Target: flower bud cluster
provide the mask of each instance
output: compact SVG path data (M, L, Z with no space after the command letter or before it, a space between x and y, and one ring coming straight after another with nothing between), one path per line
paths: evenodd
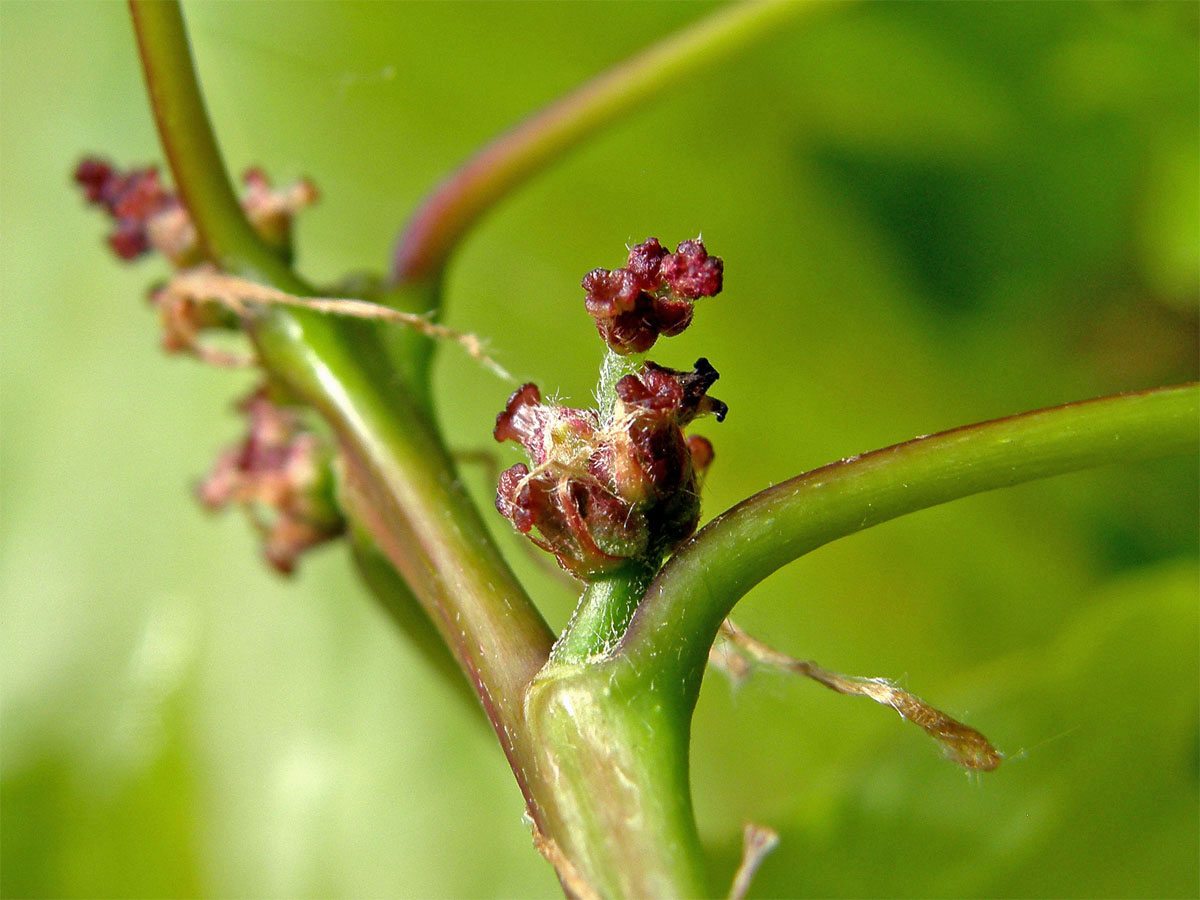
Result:
M599 333L613 351L622 354L645 352L662 336L674 336L685 330L692 321L694 300L714 296L722 289L723 263L720 258L709 256L701 239L683 241L672 254L654 237L630 249L626 267L610 270L596 268L582 279L587 312L595 319Z
M334 500L331 473L332 451L315 433L305 430L297 413L272 401L263 388L254 392L238 406L248 420L248 433L241 443L223 452L206 478L197 485L197 498L213 511L235 504L245 507L262 533L265 559L277 570L288 575L294 570L298 557L311 547L340 535L344 530L344 522Z
M189 215L177 196L163 185L155 167L118 171L107 161L92 157L80 162L73 175L89 203L103 207L116 223L108 238L109 247L122 259L133 260L152 250L160 252L177 268L192 266L201 261L197 234ZM250 222L264 239L274 247L285 248L290 245L292 219L296 213L316 202L318 194L311 182L303 180L276 191L261 170L253 168L245 173L242 206Z
M82 188L88 203L104 207L116 224L107 240L111 248L121 259L132 260L150 251L153 247L151 232L157 230L160 241L165 229L153 228L152 221L165 222L168 217L175 220L181 207L176 196L164 188L154 167L119 172L106 162L96 158L87 158L80 162L74 173L75 180ZM196 240L193 231L190 242Z
M597 412L544 403L536 386L529 383L516 390L497 419L494 435L498 441L512 440L524 446L532 466L517 463L499 476L496 509L539 546L554 554L564 569L585 580L616 569L632 558L647 558L668 550L692 534L699 520L698 477L714 457L710 442L699 436L684 437L683 428L699 415L712 413L722 420L727 407L706 393L719 374L702 358L689 373L646 362L638 373L626 375L616 383L616 401L603 422Z

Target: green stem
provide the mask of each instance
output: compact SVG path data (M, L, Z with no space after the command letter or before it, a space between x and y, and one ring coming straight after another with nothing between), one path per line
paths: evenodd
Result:
M543 812L550 834L594 896L609 898L692 898L708 896L703 851L695 824L688 778L688 713L673 686L646 679L620 658L591 665L552 665L531 685L526 702L526 715L540 780L549 788Z
M661 562L662 553L655 551L652 558L631 559L621 568L589 582L571 619L553 649L550 663L581 663L599 658L609 652L624 633L637 604ZM615 385L624 375L638 371L645 358L644 354L619 355L609 348L601 365L595 394L600 422L606 426L610 424L617 399Z
M617 399L615 388L618 381L626 375L638 373L646 358L646 354L640 353L622 355L608 349L601 365L596 391L597 409L601 420L605 425L611 422L612 412Z
M582 85L480 150L426 198L400 237L391 272L396 282L437 281L453 249L477 220L508 192L601 129L694 72L720 61L767 35L793 16L835 6L806 0L753 0L724 8L641 52Z
M532 756L524 737L522 699L527 686L548 657L553 636L489 538L487 530L463 490L439 435L418 404L395 384L395 374L379 342L356 325L305 311L276 310L255 320L251 330L264 366L324 415L340 439L349 509L416 593L482 701L536 819L540 813L527 776ZM222 266L289 292L312 295L312 291L257 239L232 195L195 78L179 5L155 0L132 0L131 8L161 138L176 181L204 245Z
M664 566L648 590L615 654L649 679L683 686L686 702L693 702L717 630L736 602L756 583L792 560L828 542L899 516L980 492L1109 463L1139 460L1197 450L1199 391L1191 384L1074 403L947 431L835 463L778 484L738 504L705 527Z
M594 579L588 583L572 616L562 635L553 647L549 665L568 664L580 664L603 657L613 648L623 635L639 602L657 569L657 565L647 560L631 560L628 565L616 571Z
M153 0L130 0L129 5L150 97L169 164L184 205L188 209L207 257L228 271L284 276L288 269L250 225L233 190L224 161L215 140L194 72L194 63L178 3Z

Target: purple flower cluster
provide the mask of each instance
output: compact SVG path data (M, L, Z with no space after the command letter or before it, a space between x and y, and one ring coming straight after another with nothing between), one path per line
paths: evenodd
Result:
M582 281L587 311L596 321L598 331L611 349L622 354L648 351L661 336L674 336L686 329L692 320L694 300L714 296L722 289L723 263L720 258L709 256L701 239L683 241L672 254L653 237L631 249L625 267L612 270L597 268L585 275Z
M670 549L693 532L699 519L698 476L714 457L710 442L699 436L685 437L682 429L697 416L712 413L722 420L727 407L706 394L719 375L704 358L688 373L646 362L638 373L624 376L616 385L617 403L604 424L596 412L544 403L536 386L529 383L516 390L497 419L494 435L498 441L512 440L524 446L532 466L518 463L501 474L496 499L496 509L539 546L554 554L564 569L585 580L619 567L631 558L644 558Z

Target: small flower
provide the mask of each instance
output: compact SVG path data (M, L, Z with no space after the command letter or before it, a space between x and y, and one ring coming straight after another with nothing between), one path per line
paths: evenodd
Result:
M652 237L631 249L628 256L626 270L637 282L641 289L650 292L657 290L661 283L659 272L664 259L671 255L656 238Z
M672 416L679 425L685 425L698 416L713 413L719 422L724 421L728 405L707 395L707 391L720 376L706 358L699 358L690 372L675 370L650 362L644 363L640 374L624 376L616 385L616 393L625 407L636 407L659 414Z
M241 200L241 204L255 230L270 244L279 248L290 248L292 223L296 214L307 207L314 205L319 198L319 193L313 183L306 179L301 179L282 189L273 189L270 180L261 169L254 167L246 170L243 176L244 189Z
M516 390L510 397L505 409L497 417L493 435L498 442L511 440L522 445L535 466L552 465L559 468L582 472L586 469L581 463L593 445L598 424L596 412L541 403L541 394L535 384L527 383Z
M613 271L597 268L585 275L581 283L586 292L585 306L590 315L597 317L611 318L633 310L642 291L638 282L627 270L620 269Z
M247 364L250 359L215 347L210 347L201 339L202 333L212 330L236 330L239 326L239 317L226 306L183 295L167 286L160 284L151 289L148 295L149 302L158 311L162 330L162 349L169 354L190 354L205 362L225 367L235 367Z
M648 351L660 336L675 336L687 328L692 321L694 301L701 297L713 296L721 290L723 277L722 259L709 256L700 239L682 242L674 253L669 253L655 237L630 249L626 267L613 270L595 269L584 276L585 308L596 321L598 331L612 350L622 354Z
M74 179L83 189L89 203L103 207L114 220L115 226L108 239L110 247L121 259L132 260L149 251L152 244L146 227L151 218L178 205L177 199L162 187L156 167L131 170L125 173L118 172L104 160L88 158L80 162L74 173Z
M677 371L647 361L639 374L626 375L616 385L618 405L613 418L617 426L601 460L604 472L621 495L633 501L660 501L688 487L695 472L691 451L681 429L701 414L714 413L721 422L727 409L723 402L707 397L706 390L719 377L707 360L701 358L692 372Z
M691 300L714 296L721 291L723 284L723 261L719 258L709 256L701 240L697 239L680 243L675 253L664 260L660 268L661 277L675 295Z

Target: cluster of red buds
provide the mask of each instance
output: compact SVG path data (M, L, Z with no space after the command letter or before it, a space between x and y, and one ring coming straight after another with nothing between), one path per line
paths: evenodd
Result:
M495 507L536 544L555 555L562 567L584 581L620 567L632 558L650 559L667 551L692 534L699 520L698 478L713 458L712 445L702 436L685 437L682 429L699 415L710 413L723 420L727 407L706 394L719 375L704 358L688 373L650 363L617 381L615 405L603 422L597 412L543 403L536 385L526 383L513 394L497 419L494 435L498 441L512 440L524 446L533 467L519 463L500 475Z
M107 161L92 157L80 162L73 175L89 203L103 207L116 223L108 238L109 247L122 259L133 260L152 250L160 252L176 267L189 267L201 261L197 234L188 214L176 194L164 186L155 167L118 171ZM276 191L260 169L251 168L242 176L245 187L241 203L249 219L262 237L273 246L285 249L290 245L292 219L297 212L315 203L318 195L312 183L303 179Z
M305 429L297 412L274 402L262 388L238 404L248 421L247 437L221 454L208 476L197 485L197 497L208 509L215 510L236 504L246 508L262 535L266 560L280 573L291 574L300 555L307 549L342 534L345 524L334 498L331 466L332 451L316 434Z
M610 270L596 268L583 277L582 286L586 292L585 307L595 320L599 333L612 350L621 354L644 352L650 349L660 336L675 336L691 324L694 300L715 295L722 289L723 263L720 258L709 256L701 239L683 241L672 254L654 237L630 249L626 267Z
M121 259L132 260L152 251L160 252L176 268L190 268L202 263L196 228L177 195L164 186L155 166L118 171L107 161L94 157L81 160L73 174L89 203L103 208L116 224L108 237L109 246ZM204 345L199 339L201 332L213 329L237 329L240 319L223 305L185 296L160 286L150 292L150 302L159 310L163 329L163 348L170 353L189 353L211 363L225 366L246 364L246 358ZM251 168L243 176L244 189L241 204L250 222L267 243L283 251L290 249L293 217L300 211L316 202L317 192L311 182L303 179L276 191L261 169Z

